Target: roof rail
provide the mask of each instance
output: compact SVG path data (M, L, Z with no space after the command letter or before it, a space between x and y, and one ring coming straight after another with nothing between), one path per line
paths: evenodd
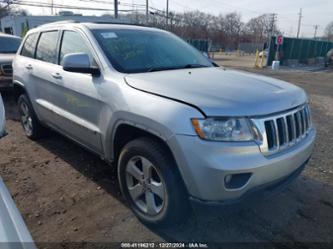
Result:
M150 27L144 24L142 24L127 22L118 22L108 21L110 22L106 21L94 21L90 22L86 22L86 23L101 24L110 24L125 25L131 25L135 26Z
M78 21L72 20L61 20L63 21L59 21L47 23L40 25L38 26L41 27L50 26L59 24L74 23L78 23Z
M38 26L41 27L46 27L60 24L73 23L78 23L103 24L107 24L124 25L129 25L143 27L152 27L144 24L133 23L129 22L118 21L114 20L110 21L101 21L95 20L97 21L79 20L61 20L63 21L59 21L47 23Z

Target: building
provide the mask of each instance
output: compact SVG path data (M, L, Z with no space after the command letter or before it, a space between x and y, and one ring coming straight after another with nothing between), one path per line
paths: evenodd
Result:
M60 21L71 20L81 22L102 22L125 23L129 23L129 21L125 19L115 19L111 16L107 15L103 16L85 16L73 14L74 13L69 11L59 12L59 15L53 16L11 16L11 15L1 18L0 23L0 31L5 33L14 35L19 36L24 36L27 30L28 30L43 24Z

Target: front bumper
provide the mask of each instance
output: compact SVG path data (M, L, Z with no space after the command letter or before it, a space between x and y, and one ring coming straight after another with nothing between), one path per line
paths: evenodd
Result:
M306 137L299 143L279 153L269 156L264 156L260 151L258 145L254 142L227 142L229 143L204 141L195 136L176 135L168 141L173 152L189 194L193 198L201 201L218 202L233 201L241 198L250 192L261 186L270 185L293 174L308 160L311 155L316 132L312 127ZM224 180L227 175L234 174L241 174L247 172L250 176L246 183L240 187L231 189L227 188Z
M237 199L228 200L224 201L207 201L201 200L191 196L189 198L192 206L196 211L207 210L207 208L212 208L211 211L215 212L215 208L224 207L238 203L243 202L241 203L247 202L245 203L253 202L261 198L265 198L270 196L273 194L283 190L295 179L301 174L310 158L305 162L297 169L289 175L287 176L269 183L255 187L247 192L241 197Z

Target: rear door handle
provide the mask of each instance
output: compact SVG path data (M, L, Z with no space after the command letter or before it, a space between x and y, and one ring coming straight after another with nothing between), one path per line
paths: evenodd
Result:
M51 74L53 78L58 79L62 79L62 76L58 73L53 73Z
M27 64L29 65L26 65L26 69L30 70L34 69L33 68L31 64Z

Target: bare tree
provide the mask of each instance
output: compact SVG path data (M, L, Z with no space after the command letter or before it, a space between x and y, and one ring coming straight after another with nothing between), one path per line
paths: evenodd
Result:
M237 49L239 42L263 42L267 37L271 28L270 17L268 14L251 19L246 25L241 21L241 15L235 12L229 13L225 15L221 14L217 16L198 11L191 11L183 13L175 13L169 14L169 24L167 27L165 22L166 16L165 12L156 10L150 12L148 25L168 30L186 39L207 39L211 40L215 48L232 49ZM136 12L125 15L125 17L133 22L141 24L146 24L146 18L144 14ZM275 25L274 29L277 33L278 28Z
M4 17L4 16L8 15L9 11L9 9L7 5L3 4L0 3L0 18Z
M326 26L325 31L325 35L327 38L328 39L332 41L333 41L333 21L332 21Z
M265 42L270 35L276 35L280 33L276 24L276 22L275 22L272 27L272 19L270 14L266 14L250 19L250 21L246 24L244 32L251 36L251 38L252 42L261 43L261 42Z
M226 46L230 48L237 48L238 44L240 40L242 31L244 24L241 20L241 15L235 12L227 14L224 18L221 19L221 31L225 33Z
M0 18L1 18L8 15L21 15L26 16L28 15L28 11L20 8L11 6L6 4L1 4L0 2Z

